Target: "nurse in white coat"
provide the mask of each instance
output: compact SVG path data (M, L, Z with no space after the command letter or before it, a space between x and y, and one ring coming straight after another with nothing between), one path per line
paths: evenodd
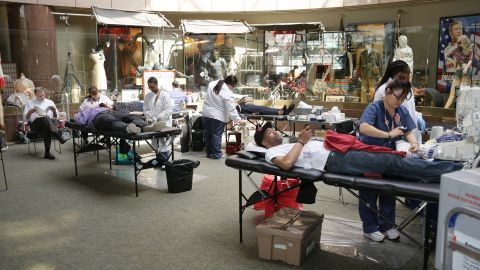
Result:
M158 80L154 77L150 77L148 80L148 87L152 91L145 95L144 102L144 114L148 122L152 123L156 123L157 127L163 126L168 127L172 127L172 109L173 111L172 101L169 94L166 90L162 90L158 88ZM168 147L171 143L172 137L166 137L168 138L154 139L152 140L152 144L157 154L157 159L164 160L168 160L169 155L169 151Z

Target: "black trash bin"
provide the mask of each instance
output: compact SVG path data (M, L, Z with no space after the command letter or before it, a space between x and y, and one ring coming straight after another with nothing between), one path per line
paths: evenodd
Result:
M193 169L198 167L201 162L185 159L176 160L170 161L165 164L166 174L167 179L168 191L172 193L178 193L188 191L192 189L193 173Z

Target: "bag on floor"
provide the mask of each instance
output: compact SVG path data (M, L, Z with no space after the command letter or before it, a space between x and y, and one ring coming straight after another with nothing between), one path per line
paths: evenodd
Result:
M120 151L120 149L117 149L115 157L115 164L118 165L132 165L133 163L133 150L130 149L127 154L122 154Z

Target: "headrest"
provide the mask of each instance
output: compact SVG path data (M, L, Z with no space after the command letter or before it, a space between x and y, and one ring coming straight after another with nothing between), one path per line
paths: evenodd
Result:
M238 155L244 158L250 159L259 158L264 158L267 150L266 148L258 146L256 143L252 142L249 142L245 147L245 149L246 150L237 152ZM245 153L240 153L242 152L247 152Z

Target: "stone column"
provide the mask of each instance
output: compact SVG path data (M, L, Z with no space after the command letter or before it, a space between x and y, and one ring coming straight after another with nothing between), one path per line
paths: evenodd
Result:
M58 65L56 41L56 29L55 18L51 11L50 7L42 5L16 4L12 4L8 6L8 18L10 30L10 36L12 52L12 62L17 63L17 75L24 73L26 77L32 80L36 87L41 86L48 87L50 78L54 74L58 74Z

